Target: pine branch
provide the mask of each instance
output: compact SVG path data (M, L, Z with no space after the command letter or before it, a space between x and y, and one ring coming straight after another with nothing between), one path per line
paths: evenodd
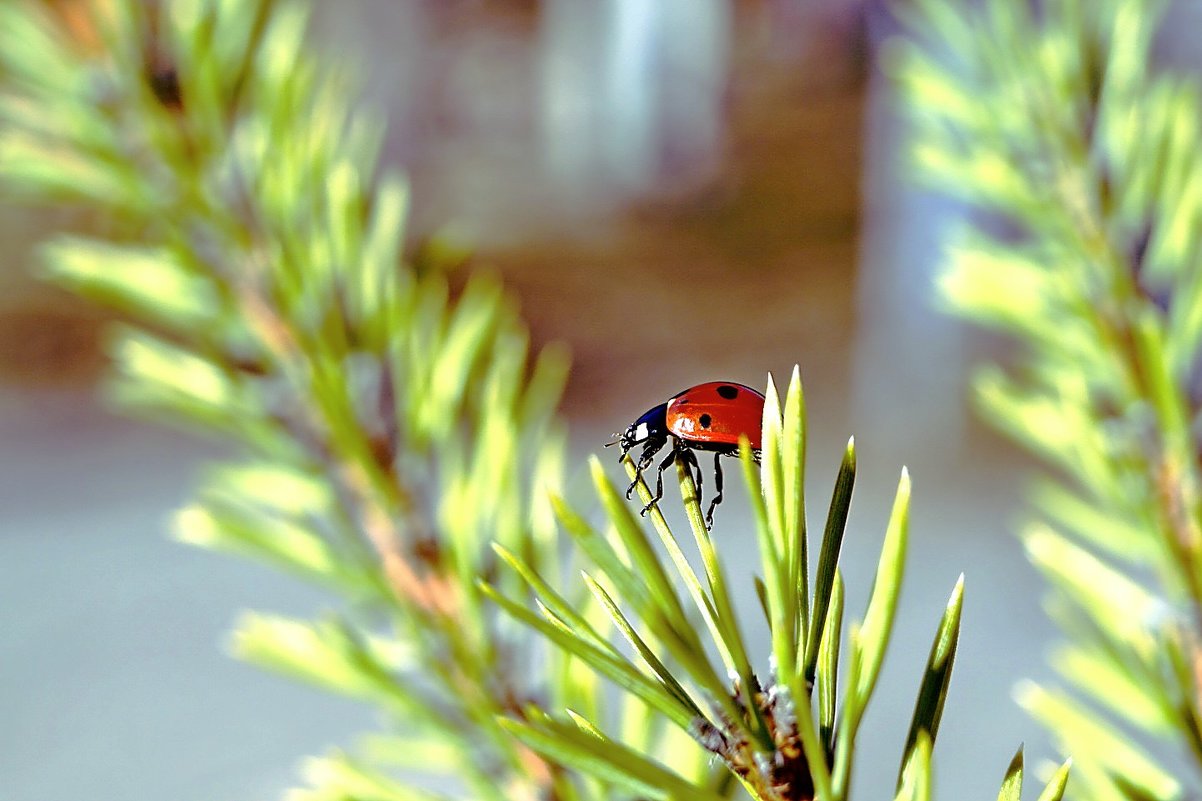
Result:
M461 756L447 768L483 799L557 792L558 771L519 745L495 720L546 691L523 677L529 644L508 635L474 588L478 576L494 572L488 541L501 542L539 565L554 565L556 549L546 491L558 487L562 435L552 415L566 363L555 348L529 358L528 336L494 279L476 275L452 293L452 277L438 264L407 265L400 260L407 190L395 176L380 175L375 158L380 129L346 104L347 80L319 70L304 44L305 9L292 3L104 5L94 21L105 41L98 55L82 52L32 3L0 6L1 56L9 81L1 107L8 127L0 144L0 170L8 187L32 199L79 205L108 215L112 239L60 238L42 251L50 278L126 312L145 328L128 328L114 343L115 398L139 412L221 435L241 445L244 459L208 472L195 502L177 516L177 534L183 540L261 558L339 591L349 603L336 620L314 623L255 616L241 622L233 646L243 657L378 704L398 725L396 737L427 736ZM348 770L327 771L331 781L351 787Z
M1010 376L991 368L977 375L976 392L986 418L1047 459L1067 480L1038 492L1037 509L1045 520L1028 527L1027 551L1056 588L1050 608L1074 642L1056 664L1092 703L1083 705L1057 691L1031 690L1023 698L1075 754L1081 798L1175 798L1202 789L1202 752L1198 747L1199 696L1194 671L1202 629L1202 525L1196 372L1202 336L1202 280L1199 276L1202 159L1196 154L1202 96L1191 79L1151 71L1152 44L1166 6L1159 2L1085 4L1054 0L1033 11L1025 4L988 1L979 13L963 16L936 0L908 4L909 27L922 41L896 45L890 61L914 114L914 161L920 176L965 198L980 213L952 252L941 284L951 307L959 313L1010 333L1024 344L1027 357ZM1132 727L1191 757L1191 776L1171 769L1171 754L1116 759L1112 744L1128 745ZM1155 583L1131 579L1150 570Z
M720 761L756 801L838 801L852 797L850 783L858 729L870 701L890 638L905 556L910 478L904 472L886 534L874 587L863 621L852 625L840 717L835 717L844 606L838 561L855 475L855 447L850 441L837 479L811 597L798 577L803 571L805 521L788 509L803 510L804 426L800 378L795 370L783 409L770 382L764 412L762 463L758 468L744 436L740 456L752 502L764 578L757 580L773 646L764 680L753 670L713 538L704 523L691 469L677 460L681 496L705 574L703 583L657 505L649 506L651 524L663 549L659 552L598 461L593 462L594 483L612 527L608 535L598 532L562 501L558 505L560 519L592 563L584 578L598 604L631 647L619 652L533 568L505 550L501 556L535 596L537 613L488 585L484 590L507 612L660 713ZM628 753L619 739L605 733L605 714L582 715L569 708L563 718L542 714L503 724L534 749L590 774L611 780L621 764L643 777L636 791L653 798L683 798L677 781L659 760ZM929 799L932 748L939 726L959 636L963 578L957 583L937 631L915 705L898 779L898 799ZM622 460L644 505L655 498L628 455ZM1046 797L1059 799L1068 773L1060 771ZM811 609L823 621L808 629L803 611ZM722 665L714 665L709 653L718 653Z

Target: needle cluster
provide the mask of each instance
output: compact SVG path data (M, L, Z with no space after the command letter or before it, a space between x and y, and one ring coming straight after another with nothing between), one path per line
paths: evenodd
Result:
M1042 458L1056 477L1040 480L1022 536L1028 555L1051 585L1046 607L1066 635L1052 659L1066 686L1023 686L1019 699L1074 754L1074 794L1090 801L1196 798L1202 791L1202 468L1202 196L1202 97L1195 78L1154 67L1170 3L1052 0L1034 4L989 0L967 13L938 0L903 4L911 39L897 44L888 60L913 119L913 162L919 177L964 200L973 210L950 248L941 282L947 305L957 313L1008 334L1022 349L1012 368L986 367L975 378L976 395L985 418Z

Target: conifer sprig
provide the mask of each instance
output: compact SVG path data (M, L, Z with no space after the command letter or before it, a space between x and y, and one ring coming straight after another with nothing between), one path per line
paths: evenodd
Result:
M1038 5L991 0L970 14L939 0L918 0L903 6L915 38L894 48L890 61L914 118L914 164L919 175L971 203L975 215L950 251L941 289L956 312L1009 333L1023 344L1025 356L1013 371L985 368L975 378L976 395L986 418L1046 459L1063 478L1045 481L1034 495L1037 518L1023 533L1028 553L1053 586L1048 608L1070 639L1053 661L1077 691L1028 686L1021 700L1056 733L1074 757L1079 797L1104 800L1190 797L1202 790L1202 719L1195 666L1202 651L1202 509L1200 499L1198 360L1202 343L1202 159L1196 146L1202 130L1202 96L1194 79L1153 69L1153 45L1166 3L1052 0ZM1173 767L1182 754L1192 766L1188 771Z
M360 797L352 788L378 785L399 798L416 792L385 769L395 759L424 771L440 765L475 798L561 794L562 772L522 747L496 720L548 691L522 668L534 645L509 635L474 587L478 577L496 572L489 542L499 542L545 570L558 559L549 493L559 488L562 432L553 415L567 361L555 347L534 355L513 304L487 274L462 280L437 263L407 263L401 258L408 190L377 166L381 128L347 103L351 87L344 76L320 69L305 40L306 8L294 2L99 3L95 18L104 47L82 52L42 8L26 2L0 5L0 59L5 77L0 172L7 188L33 199L77 206L106 216L105 238L59 237L41 252L49 278L128 313L131 321L113 340L114 398L141 413L222 436L240 446L240 459L208 470L194 501L176 517L176 534L187 542L262 559L333 589L347 601L336 617L315 622L252 614L238 624L232 649L246 659L376 704L390 723L371 751L318 761L308 773L322 782L301 798Z
M837 567L855 477L855 444L849 441L835 485L811 597L808 593L803 497L805 426L800 376L795 369L783 409L770 380L766 397L761 465L757 468L745 437L740 456L752 502L763 577L756 580L772 646L766 672L752 668L763 656L749 653L712 532L706 527L690 469L677 459L681 496L705 579L696 574L682 544L656 505L649 508L653 539L596 460L592 461L594 482L610 526L608 533L592 527L564 502L558 504L561 521L589 559L583 577L597 602L629 645L627 652L599 637L591 622L570 606L530 566L504 551L505 561L531 588L537 612L485 584L484 591L510 613L671 721L730 771L751 797L760 801L849 800L856 736L874 690L892 630L906 552L910 481L904 470L883 544L876 578L864 619L849 628L847 672L840 682L839 651L843 636L843 584ZM612 777L618 766L639 763L640 791L654 798L679 798L679 780L661 760L629 753L619 739L608 734L606 715L588 716L567 708L561 718L541 712L504 725L531 747L593 776ZM931 754L946 698L959 635L964 588L961 576L939 624L917 698L898 774L898 799L928 799L931 782ZM653 497L628 456L623 462L644 504ZM1063 791L1064 773L1046 796L1057 800ZM821 620L807 627L811 613Z

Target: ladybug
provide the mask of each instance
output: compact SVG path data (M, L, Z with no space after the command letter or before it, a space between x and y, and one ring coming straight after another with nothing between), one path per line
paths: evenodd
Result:
M620 444L622 461L636 446L643 445L636 463L637 475L625 494L630 498L642 475L665 445L671 443L671 452L658 464L655 496L642 510L642 515L663 497L663 471L679 459L689 470L697 489L699 504L702 499L702 477L696 451L714 452L716 494L706 511L706 526L711 527L715 508L723 499L723 476L720 457L737 455L740 435L747 435L755 458L758 463L761 449L761 429L765 400L763 395L750 387L732 382L717 381L700 384L680 392L666 402L647 411L606 447Z

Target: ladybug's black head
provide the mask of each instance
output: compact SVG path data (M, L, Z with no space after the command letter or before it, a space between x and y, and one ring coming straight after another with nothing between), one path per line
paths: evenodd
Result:
M636 445L654 440L661 441L665 439L667 434L666 421L666 411L667 403L652 408L645 413L620 434L614 434L618 439L606 445L618 444L621 448L622 458Z

